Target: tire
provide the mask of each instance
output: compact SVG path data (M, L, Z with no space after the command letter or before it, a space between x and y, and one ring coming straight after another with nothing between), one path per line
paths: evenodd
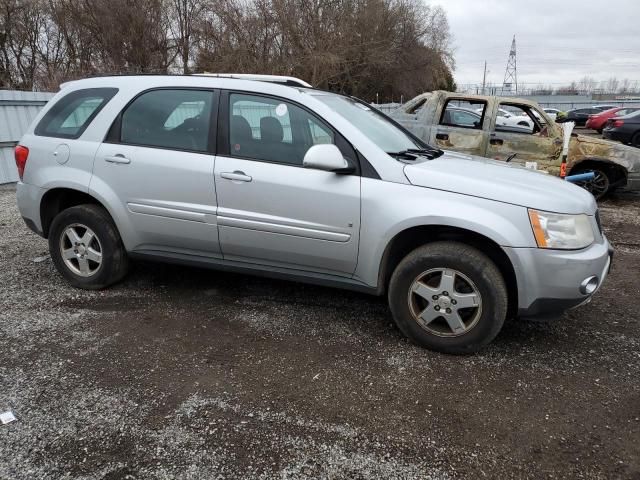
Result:
M494 263L480 251L463 243L446 241L430 243L415 249L402 260L393 272L388 289L388 300L393 317L400 331L418 345L440 352L452 354L465 354L474 353L492 341L500 331L507 315L508 299L506 286L503 277ZM453 292L444 290L453 276ZM461 308L461 304L476 304L468 308ZM418 319L426 316L427 321Z
M592 172L596 175L593 180L578 182L575 184L590 192L596 200L602 200L611 190L611 182L609 176L606 171L596 168L588 168L572 171L570 175Z
M48 238L51 257L59 273L74 287L85 289L101 289L120 281L127 273L129 264L127 254L116 227L107 211L102 207L91 204L86 204L68 208L59 213L54 219L51 225Z
M636 132L633 136L631 140L631 145L635 147L640 148L640 132Z

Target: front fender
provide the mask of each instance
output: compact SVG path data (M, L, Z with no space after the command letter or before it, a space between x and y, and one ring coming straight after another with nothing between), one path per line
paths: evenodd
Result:
M415 186L398 184L370 179L362 178L362 204L360 246L355 277L371 286L377 286L379 269L386 247L397 234L412 227L423 226L444 226L465 229L486 237L501 246L516 248L535 247L535 242L526 209L523 207L466 195Z

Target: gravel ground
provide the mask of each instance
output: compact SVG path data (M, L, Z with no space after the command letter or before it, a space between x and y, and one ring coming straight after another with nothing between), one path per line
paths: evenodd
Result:
M0 412L11 409L19 420L0 428L0 479L72 478L105 479L241 478L246 479L339 479L578 478L585 479L640 478L640 198L617 197L602 204L603 224L617 251L609 281L589 305L567 313L561 321L550 323L510 321L490 347L475 356L451 358L410 345L393 326L384 300L345 291L195 269L140 263L121 285L99 293L71 289L60 279L47 255L47 242L26 230L17 211L13 186L0 187Z

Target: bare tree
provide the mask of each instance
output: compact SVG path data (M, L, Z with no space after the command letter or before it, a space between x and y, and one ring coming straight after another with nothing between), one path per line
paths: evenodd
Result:
M0 86L55 89L60 82L89 75L108 73L222 71L294 75L304 78L319 87L337 90L369 98L390 99L401 95L408 96L434 88L455 88L452 77L453 61L449 28L445 12L439 7L427 7L419 0L0 0Z

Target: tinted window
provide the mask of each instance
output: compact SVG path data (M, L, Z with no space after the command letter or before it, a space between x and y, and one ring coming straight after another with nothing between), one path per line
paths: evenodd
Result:
M213 92L200 90L180 90L162 89L144 93L133 101L122 114L120 140L123 143L172 149L199 151L204 152L208 150L209 142L209 130L213 97Z
M117 92L116 88L97 88L91 89L76 90L61 98L44 116L33 132L37 135L65 138L79 138L98 113Z
M315 144L334 143L334 134L330 128L310 113L295 105L278 99L240 94L230 94L229 127L230 155L288 164L302 165L304 156L309 148Z

